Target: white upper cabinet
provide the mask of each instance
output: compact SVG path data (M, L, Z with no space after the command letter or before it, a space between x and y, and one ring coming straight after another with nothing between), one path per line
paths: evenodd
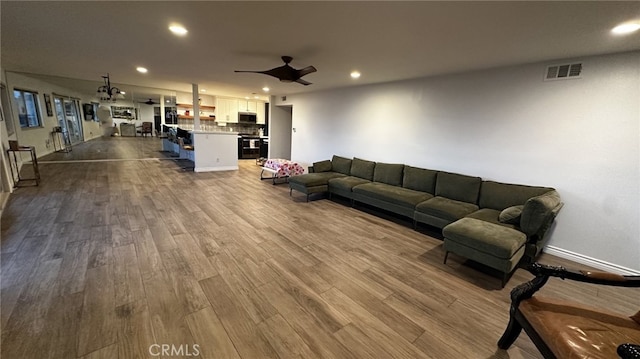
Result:
M256 124L265 124L265 102L256 100L252 100L232 98L225 98L217 97L216 114L216 122L237 123L238 121L238 113L241 112L255 113L257 118Z
M257 101L253 100L243 99L238 99L238 111L241 112L257 113L258 104Z
M265 103L260 101L257 101L257 112L256 110L257 116L257 124L265 124Z
M222 98L218 97L217 99L216 114L217 112L216 120L217 122L236 123L238 122L238 103L237 99Z

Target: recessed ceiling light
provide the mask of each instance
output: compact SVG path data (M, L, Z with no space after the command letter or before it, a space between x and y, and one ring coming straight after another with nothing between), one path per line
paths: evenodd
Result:
M246 96L245 95L245 99L249 100L248 99L251 97Z
M142 67L137 67L136 70L141 73L146 73L149 71L146 68Z
M169 26L169 30L175 34L181 36L183 36L187 34L188 32L182 25L178 24L173 24Z
M264 88L263 86L262 90L265 92L269 92L270 90L270 88L265 86Z
M200 92L206 92L206 89L201 89Z
M636 22L630 22L632 23L627 23L621 24L615 27L611 30L612 33L621 35L623 34L627 34L632 33L640 29L640 23Z
M352 73L350 74L351 78L356 79L360 77L361 76L360 72L356 71L352 71L354 72L350 72Z

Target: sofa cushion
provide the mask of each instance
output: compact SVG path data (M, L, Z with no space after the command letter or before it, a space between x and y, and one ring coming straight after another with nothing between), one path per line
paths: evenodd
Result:
M404 164L398 164L376 163L375 165L373 181L378 182L384 183L395 186L401 186L403 179L403 174Z
M517 205L506 208L500 212L499 217L499 221L503 223L512 224L519 224L522 212L524 205Z
M477 203L480 189L482 181L480 177L474 177L460 174L445 172L438 172L436 183L435 192L435 197L445 197L449 199L475 204Z
M544 227L549 225L562 204L558 192L553 190L542 195L530 198L524 205L521 217L520 224L521 229L529 236L537 234L546 230Z
M318 173L319 172L328 172L332 170L332 164L330 160L323 160L325 161L315 162L313 164L313 168L314 172Z
M330 192L333 189L351 192L353 187L362 184L371 182L369 181L358 177L348 176L342 176L344 177L333 178L328 181L329 188Z
M500 210L516 205L522 205L530 198L541 195L545 193L553 190L552 188L521 185L513 184L509 184L491 181L483 181L480 190L479 204L480 208L490 208Z
M352 176L359 177L371 181L373 180L374 170L375 166L375 162L365 160L357 158L354 158L351 165L350 174Z
M407 207L414 208L417 204L427 200L433 197L432 195L427 193L377 182L366 183L354 187L353 192L365 195L371 198Z
M404 170L403 181L402 186L406 188L418 191L426 192L431 194L435 194L435 187L437 175L438 172L433 170L419 168L405 165Z
M350 159L334 155L331 160L332 164L332 171L340 173L347 175L350 175L350 171L352 163L352 160Z
M329 179L344 176L344 175L339 173L333 172L321 172L317 173L311 173L295 176L289 177L288 182L298 184L307 187L311 187L328 184Z
M464 217L478 210L479 209L477 205L465 202L453 200L448 198L437 196L421 203L416 206L416 211L447 220L452 222Z
M446 240L451 240L486 254L503 259L509 259L520 250L526 241L526 235L519 231L492 223L472 218L463 218L443 228L443 234Z

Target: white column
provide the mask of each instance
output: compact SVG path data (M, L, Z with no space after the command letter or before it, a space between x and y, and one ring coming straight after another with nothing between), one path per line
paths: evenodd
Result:
M199 132L200 128L200 112L199 97L199 93L198 84L192 84L193 105L194 117L193 122L194 120L194 130Z
M160 97L160 111L161 121L161 125L165 125L166 124L165 111L165 99L164 95L161 94ZM162 130L160 129L155 129L158 130Z

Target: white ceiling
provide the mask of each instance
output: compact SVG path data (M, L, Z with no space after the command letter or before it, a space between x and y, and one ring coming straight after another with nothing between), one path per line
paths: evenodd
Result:
M244 2L178 1L104 2L100 1L56 2L3 1L1 5L1 63L3 70L55 76L69 79L49 78L90 93L95 91L105 73L110 73L112 82L126 89L128 85L136 85L136 101L172 91L191 92L191 84L196 83L213 95L248 96L254 93L263 95L262 86L269 86L272 94L280 95L451 73L518 64L640 49L640 33L624 37L611 35L610 28L622 22L640 19L640 2L481 2L331 2ZM314 65L319 71L304 77L314 85L305 86L295 83L280 83L274 78L257 74L237 74L233 70L265 70L282 65L280 55L294 56L292 67L299 68ZM178 37L167 31L170 22L180 22L190 31L185 37ZM355 68L363 74L356 82L348 75ZM150 70L144 75L135 71L136 66L144 66Z

